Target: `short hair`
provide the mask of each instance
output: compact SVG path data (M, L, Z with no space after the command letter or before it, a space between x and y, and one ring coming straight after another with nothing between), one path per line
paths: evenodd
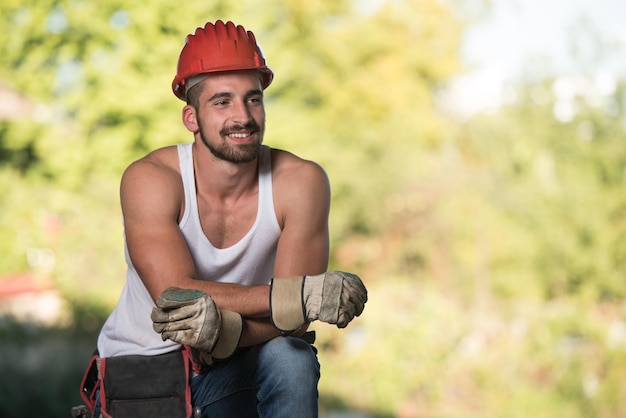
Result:
M189 89L186 94L186 102L197 110L199 107L199 99L204 89L204 84L205 83L201 82L196 84Z

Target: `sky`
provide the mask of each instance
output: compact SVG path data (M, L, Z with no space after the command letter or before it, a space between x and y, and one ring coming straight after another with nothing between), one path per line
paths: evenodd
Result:
M568 94L567 89L578 88L596 89L603 94L610 92L618 76L624 78L626 72L626 0L492 0L492 7L486 15L467 29L463 39L462 58L470 72L456 79L452 86L455 110L462 114L471 114L483 110L496 109L506 98L506 86L518 81L530 81L554 77L562 78L559 93ZM592 81L583 86L579 81L583 74Z

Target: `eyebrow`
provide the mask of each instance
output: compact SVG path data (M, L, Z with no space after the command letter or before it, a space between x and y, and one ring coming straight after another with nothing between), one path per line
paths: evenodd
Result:
M208 101L211 101L223 98L232 98L236 95L230 92L218 92L209 98ZM263 96L263 91L258 89L254 90L251 90L247 92L245 96L247 97L259 95Z

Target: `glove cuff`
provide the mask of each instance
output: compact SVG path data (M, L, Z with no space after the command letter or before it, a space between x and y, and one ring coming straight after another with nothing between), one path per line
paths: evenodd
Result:
M302 297L304 277L298 275L297 277L273 278L270 287L270 315L273 325L284 335L288 335L306 323L306 317Z
M209 355L218 360L224 360L231 356L237 348L239 344L243 330L243 321L241 315L238 313L230 311L221 310L221 327L219 337L215 344L215 346Z

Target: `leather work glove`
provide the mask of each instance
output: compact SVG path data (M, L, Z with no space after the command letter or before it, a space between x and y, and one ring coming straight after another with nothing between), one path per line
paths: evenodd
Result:
M340 271L330 271L319 275L298 277L276 278L272 279L270 291L270 314L274 326L284 334L288 334L299 328L307 322L318 320L331 324L336 324L338 328L345 328L352 319L362 313L367 299L367 290L360 278L356 275Z
M242 333L243 323L240 314L230 311L220 310L209 295L199 290L168 287L156 300L157 307L152 310L151 317L155 332L160 333L163 341L167 339L183 345L188 345L197 349L206 357L218 359L224 359L233 354L237 347Z

